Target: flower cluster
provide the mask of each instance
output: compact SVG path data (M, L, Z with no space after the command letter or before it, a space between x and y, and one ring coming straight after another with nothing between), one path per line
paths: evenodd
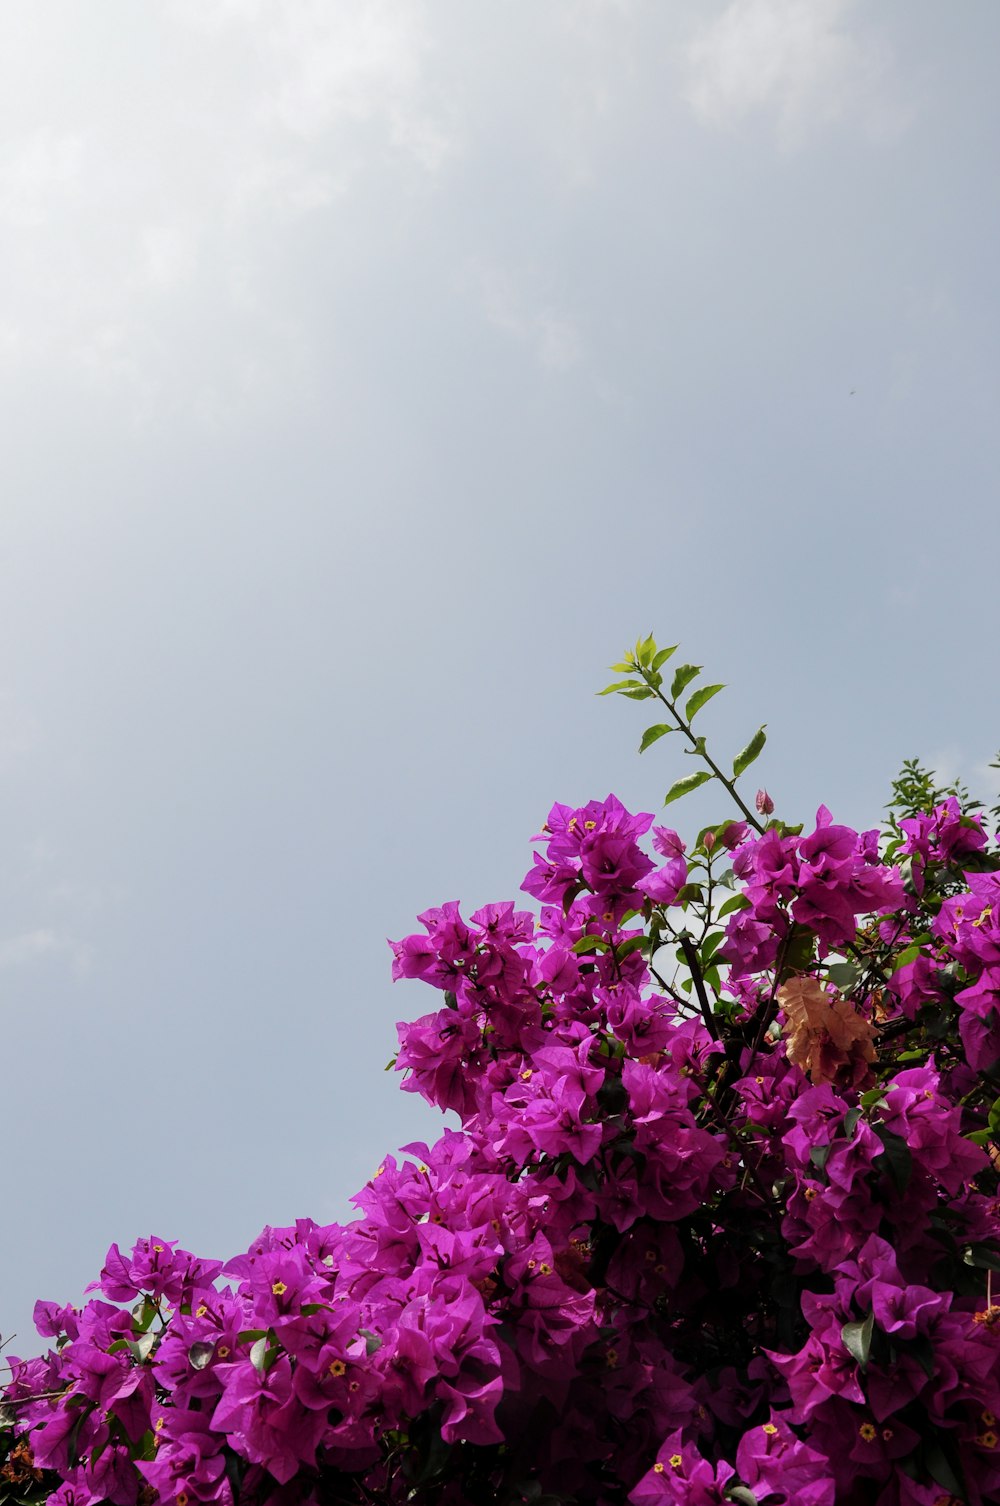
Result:
M349 1223L266 1228L248 1251L222 1266L155 1237L110 1254L83 1310L39 1302L36 1325L56 1342L42 1359L13 1360L4 1399L23 1478L61 1506L343 1502L558 1502L771 1506L981 1506L1000 1497L1000 1305L993 1305L990 1272L1000 1266L995 1134L1000 1137L1000 858L980 824L952 802L897 825L892 841L836 824L822 807L811 832L748 816L702 832L692 845L611 797L579 807L553 806L522 888L538 906L490 905L465 918L456 902L423 913L420 932L392 944L394 978L420 980L438 991L439 1007L399 1028L402 1085L458 1118L433 1146L414 1144L381 1162Z

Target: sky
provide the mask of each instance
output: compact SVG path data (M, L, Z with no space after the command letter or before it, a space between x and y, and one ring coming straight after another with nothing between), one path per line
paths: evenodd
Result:
M766 721L769 743L756 769L786 819L809 819L821 801L852 825L876 824L901 760L916 755L993 801L1000 718L996 618L998 524L998 8L989 0L672 0L365 0L7 1L0 10L0 939L5 1168L0 1329L15 1354L35 1353L34 1299L77 1300L111 1245L155 1233L209 1258L235 1255L267 1224L342 1219L387 1150L437 1134L439 1118L386 1071L398 1021L437 1007L420 984L391 984L388 947L432 904L514 899L548 807L617 793L634 809L657 811L683 763L669 738L638 758L646 707L595 695L628 645L650 631L728 686L700 718L712 747L729 757ZM672 811L686 831L729 814L702 790Z

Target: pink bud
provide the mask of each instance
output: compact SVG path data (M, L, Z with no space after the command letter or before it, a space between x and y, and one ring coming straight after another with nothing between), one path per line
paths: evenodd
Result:
M768 816L774 812L774 803L766 789L758 789L755 802L758 813L763 816Z
M706 831L702 840L705 848L706 852L710 853L714 848L716 840L714 833L711 831Z

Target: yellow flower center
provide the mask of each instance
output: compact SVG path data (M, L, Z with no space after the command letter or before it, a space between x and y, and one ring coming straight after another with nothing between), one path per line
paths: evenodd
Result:
M998 1440L997 1434L993 1431L989 1430L980 1435L976 1440L979 1445L985 1448L992 1449L996 1448Z
M220 1358L225 1358L229 1355L230 1351L228 1346L223 1345L218 1348L217 1352Z
M683 1460L681 1455L676 1454L670 1457L670 1463L671 1467L676 1469L681 1467Z
M777 1426L770 1422L762 1425L764 1432L769 1435L775 1435L778 1431Z
M547 1276L552 1274L552 1266L546 1262L542 1262L539 1267L540 1274Z
M284 1282L279 1280L272 1284L271 1290L274 1295L279 1297L284 1295L287 1291L287 1286Z
M876 1436L876 1429L872 1423L865 1423L860 1426L859 1431L860 1436L866 1441L873 1441Z
M665 1468L662 1462L659 1461L654 1464L653 1469L655 1473L663 1473Z
M329 1373L336 1377L344 1375L346 1371L346 1366L343 1360L339 1359L335 1359L329 1366Z
M195 1316L199 1318L205 1316L208 1311L207 1305L203 1304L196 1309Z

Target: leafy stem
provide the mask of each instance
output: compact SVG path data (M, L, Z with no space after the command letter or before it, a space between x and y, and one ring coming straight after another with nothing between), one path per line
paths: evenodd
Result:
M737 791L734 780L729 779L723 772L707 750L704 737L697 737L673 700L666 696L661 688L659 673L637 664L638 671L653 693L669 711L679 729L688 740L695 754L707 764L713 776L722 784L745 817L758 833L764 834L765 828Z

